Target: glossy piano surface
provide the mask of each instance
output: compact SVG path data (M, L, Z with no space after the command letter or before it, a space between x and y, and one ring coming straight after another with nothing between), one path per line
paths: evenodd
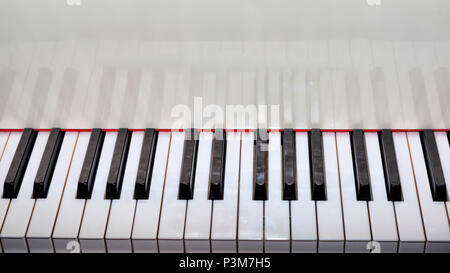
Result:
M67 252L77 249L83 252L320 252L450 252L450 144L450 1L446 0L147 0L2 0L0 4L0 252Z
M37 3L20 0L0 2L0 128L51 128L55 127L74 128L143 128L147 127L166 128L182 127L187 128L315 128L450 128L450 48L448 26L450 22L450 3L445 0L422 1L416 0L355 0L333 1L329 0L277 1L204 1L161 0L141 1L41 1ZM261 110L259 106L268 106L268 112Z

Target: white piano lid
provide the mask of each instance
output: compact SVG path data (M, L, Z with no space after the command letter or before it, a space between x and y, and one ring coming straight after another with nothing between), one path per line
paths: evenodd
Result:
M93 0L69 0L51 1L3 0L0 5L0 128L42 127L86 128L99 127L155 127L162 128L185 127L203 127L250 128L254 127L335 128L450 128L450 82L449 78L450 56L450 2L446 0L423 1L419 0L245 0L151 0L147 1ZM235 112L249 116L244 123L233 118ZM259 113L255 106L267 103L268 111ZM238 108L239 103L250 107Z

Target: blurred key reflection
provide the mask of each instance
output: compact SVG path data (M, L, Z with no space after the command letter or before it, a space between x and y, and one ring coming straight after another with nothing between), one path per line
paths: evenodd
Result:
M172 113L175 106L182 105L191 115L181 127L196 127L254 128L259 127L276 128L280 127L305 128L449 128L448 66L446 56L450 56L448 43L357 40L271 41L249 43L245 41L221 42L215 41L165 42L101 40L90 41L30 43L26 46L14 43L2 44L8 47L22 49L7 51L9 62L2 63L0 69L1 114L0 128L42 127L85 128L101 127L105 128L136 127L172 128L179 118ZM255 115L248 114L249 106L258 109L269 108L274 105L280 106L276 113L260 111ZM209 105L220 108L222 115L212 115ZM227 116L227 106L240 111ZM57 52L71 52L71 57L65 59ZM194 98L200 99L201 104L194 103Z

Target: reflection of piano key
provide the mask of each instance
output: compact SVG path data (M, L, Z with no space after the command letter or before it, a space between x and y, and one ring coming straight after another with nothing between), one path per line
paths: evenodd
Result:
M213 133L209 132L200 132L199 141L197 165L195 177L195 189L193 198L188 203L186 214L184 238L186 252L210 252L210 234L211 210L213 201L208 199L208 178L211 182L210 175L210 165L212 174L214 166L213 162L216 158L214 156Z
M418 132L408 132L407 134L416 183L418 197L420 204L425 233L427 241L425 252L449 252L448 246L438 242L445 241L449 232L448 223L448 218L444 201L447 201L447 193L445 189L445 183L441 167L441 163L437 151L434 133L430 130L424 131L424 142L420 143L420 136ZM439 189L442 194L440 202L436 202L431 193L437 193L430 191L430 184L435 184ZM426 164L434 164L434 174L427 174ZM428 147L423 150L424 147Z
M419 204L417 197L413 167L411 161L408 141L406 133L402 132L393 133L393 137L400 178L402 185L403 202L394 202L396 216L400 240L399 248L398 252L422 252L424 248L424 243L425 237L422 222Z
M450 166L450 133L446 132L435 132L436 143L438 148L438 151L442 166L445 179L446 187L448 193L450 189L450 168L444 167L446 166ZM447 215L450 215L450 202L448 199L446 203L447 211Z
M56 123L61 123L67 119L68 119L71 112L72 107L72 103L74 99L76 93L75 89L79 78L79 72L70 66L69 68L64 69L64 73L62 77L62 82L60 86L57 87L61 89L60 90L57 100L56 110L50 105L47 106L48 110L48 120L51 121L55 119Z
M437 84L434 78L434 70L437 66L437 62L436 57L434 51L434 45L430 42L414 42L413 45L416 58L416 66L420 69L426 90L423 89L425 100L420 103L429 107L426 109L428 113L430 120L427 127L432 126L431 123L434 123L435 128L444 128L444 123L443 123L441 106L444 102L439 101L439 96L437 88Z
M70 168L71 161L76 142L78 136L78 132L66 132L61 148L60 155L57 160L52 178L52 182L45 199L36 199L35 205L33 211L26 234L29 250L31 252L53 252L54 250L51 237L53 232L54 224L58 214L60 202L64 192L67 175Z
M34 178L38 170L40 158L42 157L49 134L49 132L39 132L36 141L36 146L30 158L31 161L23 178L23 184L20 191L20 194L10 201L8 212L6 216L2 230L2 243L4 248L11 251L24 253L28 252L26 237L27 228L32 214L35 203L35 199L31 198L33 190L33 186Z
M97 43L92 41L80 41L76 43L76 48L72 60L72 62L69 69L73 68L77 73L77 77L73 89L72 98L69 96L64 96L65 90L61 91L60 95L63 96L61 104L64 105L68 105L67 110L71 110L65 118L64 114L57 118L57 124L63 124L73 128L79 126L83 128L90 128L87 124L87 119L84 119L85 115L84 111L86 111L85 106L88 95L96 89L90 89L91 80L93 79L93 75L97 54ZM60 111L55 110L55 114Z
M105 41L95 42L84 41L30 44L29 51L23 43L16 46L3 46L6 50L0 83L12 91L2 93L8 101L4 101L2 127L24 127L26 121L36 127L57 127L90 128L94 124L117 128L121 124L134 127L172 127L174 120L169 114L174 105L182 103L193 109L193 97L199 95L212 97L203 99L203 107L217 102L224 110L226 104L247 104L280 105L280 123L273 122L261 111L259 115L260 127L283 127L310 128L312 120L318 127L339 128L421 128L426 127L445 128L450 118L442 113L448 113L445 70L447 66L446 45L440 43L418 42L414 43L402 42L356 40L352 41L276 41L264 43L255 41L239 42L188 42L184 43L168 42ZM422 83L413 83L416 73L422 74L426 100L414 101ZM174 94L168 95L165 86L167 73L176 78ZM181 69L167 66L167 60L187 62ZM31 109L34 91L38 88L43 95L36 98ZM217 127L224 122L224 118L216 122L209 122L208 127ZM425 117L416 114L415 106L426 110ZM13 79L3 73L7 67L15 73ZM43 69L48 69L52 77L44 81ZM310 71L304 73L306 92L302 91L303 76L301 71ZM210 84L208 93L203 91L203 84ZM374 104L383 104L385 111L379 111L380 107ZM422 72L414 72L415 67ZM381 93L386 93L384 100ZM195 109L198 114L203 111Z
M412 48L410 43L404 42L393 42L396 72L398 76L398 84L400 92L400 96L402 101L404 120L403 121L402 128L420 128L420 117L419 113L416 108L411 85L410 70L415 66L414 61L414 56Z
M426 95L427 89L421 69L416 67L411 69L409 73L411 89L412 95L419 124L421 128L425 128L429 126L431 121L430 112L428 104L428 100Z
M33 121L33 125L37 127L42 127L56 119L55 115L59 117L63 113L55 113L55 106L59 104L66 78L66 68L71 66L74 57L76 42L72 41L62 41L56 43L52 51L54 50L50 65L48 67L51 72L51 81L44 95L45 101L42 106L42 116L37 118L35 117L30 117ZM66 94L70 97L66 98L70 102L71 94ZM63 100L62 104L65 104Z
M360 88L359 81L357 75L355 71L347 71L345 79L349 109L349 124L353 127L362 127L363 121L362 117L361 108Z
M330 70L323 70L319 72L319 101L320 105L319 109L320 115L320 121L321 127L326 128L334 128L335 124L334 107L334 92L332 83L331 74Z
M115 86L116 76L116 69L109 61L117 52L117 48L118 42L114 41L100 41L96 46L96 58L92 70L92 75L89 76L88 84L87 85L88 91L80 97L79 103L83 104L84 108L78 107L79 111L77 111L73 114L83 115L83 120L93 121L95 128L102 124L108 123L110 117L104 113L109 111L110 101L111 101Z
M376 69L380 69L385 87L385 91L384 95L386 99L386 105L383 105L383 109L387 109L384 111L378 111L375 113L386 112L387 118L386 123L384 127L399 128L403 128L403 103L399 88L396 68L393 48L391 42L387 41L374 41L372 44L372 48L373 62ZM382 126L378 124L381 128Z
M332 96L334 112L334 127L339 128L351 128L351 124L349 121L348 112L355 106L348 103L348 91L346 87L346 71L348 71L351 66L351 61L348 41L340 40L332 40L329 44L329 59L330 57L329 65L331 70L332 94L329 94Z
M394 207L394 203L388 201L388 196L386 193L385 173L384 175L382 156L380 152L380 146L378 133L365 133L365 139L368 165L370 177L372 193L372 201L368 203L373 240L379 242L383 252L389 252L387 253L397 252L397 248L398 234Z
M347 132L338 132L336 135L336 143L340 181L339 179L342 202L343 219L345 234L345 252L365 252L367 243L371 240L370 226L368 213L367 202L363 200L358 200L358 196L356 191L355 182L354 162L352 159L352 152L349 133Z
M10 68L2 68L4 69L0 69L0 90L2 90L0 93L0 116L4 116L3 115L12 90L16 75L16 71Z
M444 124L449 124L450 116L450 106L448 103L450 100L450 96L448 91L450 90L450 81L449 77L448 68L441 68L443 67L436 69L434 73L434 78L436 82L436 87L438 92L439 100L439 101L441 105L441 118L444 120Z
M389 108L390 103L387 98L387 93L384 73L381 68L377 67L371 71L371 80L372 86L374 93L374 100L375 108L377 109L376 114L377 121L377 125L384 128L388 126L390 118L389 112L390 106Z
M374 96L373 91L370 80L370 75L369 71L373 68L371 57L370 45L367 40L356 40L350 42L350 53L353 67L355 70L355 74L358 80L360 96L361 118L364 124L363 128L373 128L377 126L376 121L374 101Z
M319 82L319 77L318 73L314 71L313 72L309 71L311 72L307 72L306 77L307 87L308 103L310 111L309 110L310 122L311 126L319 126L320 120L320 114L319 91L319 86L318 88Z
M285 127L289 127L293 126L293 109L292 102L294 101L292 96L293 92L292 85L292 73L289 72L291 71L283 71L282 75L281 86L280 91L281 89L282 101L282 108L283 110L282 121L285 125Z
M40 68L37 77L32 95L30 94L29 98L24 99L24 103L27 103L27 99L31 99L28 110L27 122L36 123L36 117L43 117L44 113L45 105L46 101L48 98L49 91L53 78L52 71L48 68Z

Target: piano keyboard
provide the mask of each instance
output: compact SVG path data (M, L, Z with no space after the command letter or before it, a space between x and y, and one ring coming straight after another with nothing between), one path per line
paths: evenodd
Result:
M3 252L69 252L74 241L84 252L370 252L372 244L379 244L381 252L450 252L449 203L450 175L450 132L442 130L294 130L290 129L246 131L221 130L205 131L193 130L175 131L150 129L88 130L27 130L0 131L0 238Z

